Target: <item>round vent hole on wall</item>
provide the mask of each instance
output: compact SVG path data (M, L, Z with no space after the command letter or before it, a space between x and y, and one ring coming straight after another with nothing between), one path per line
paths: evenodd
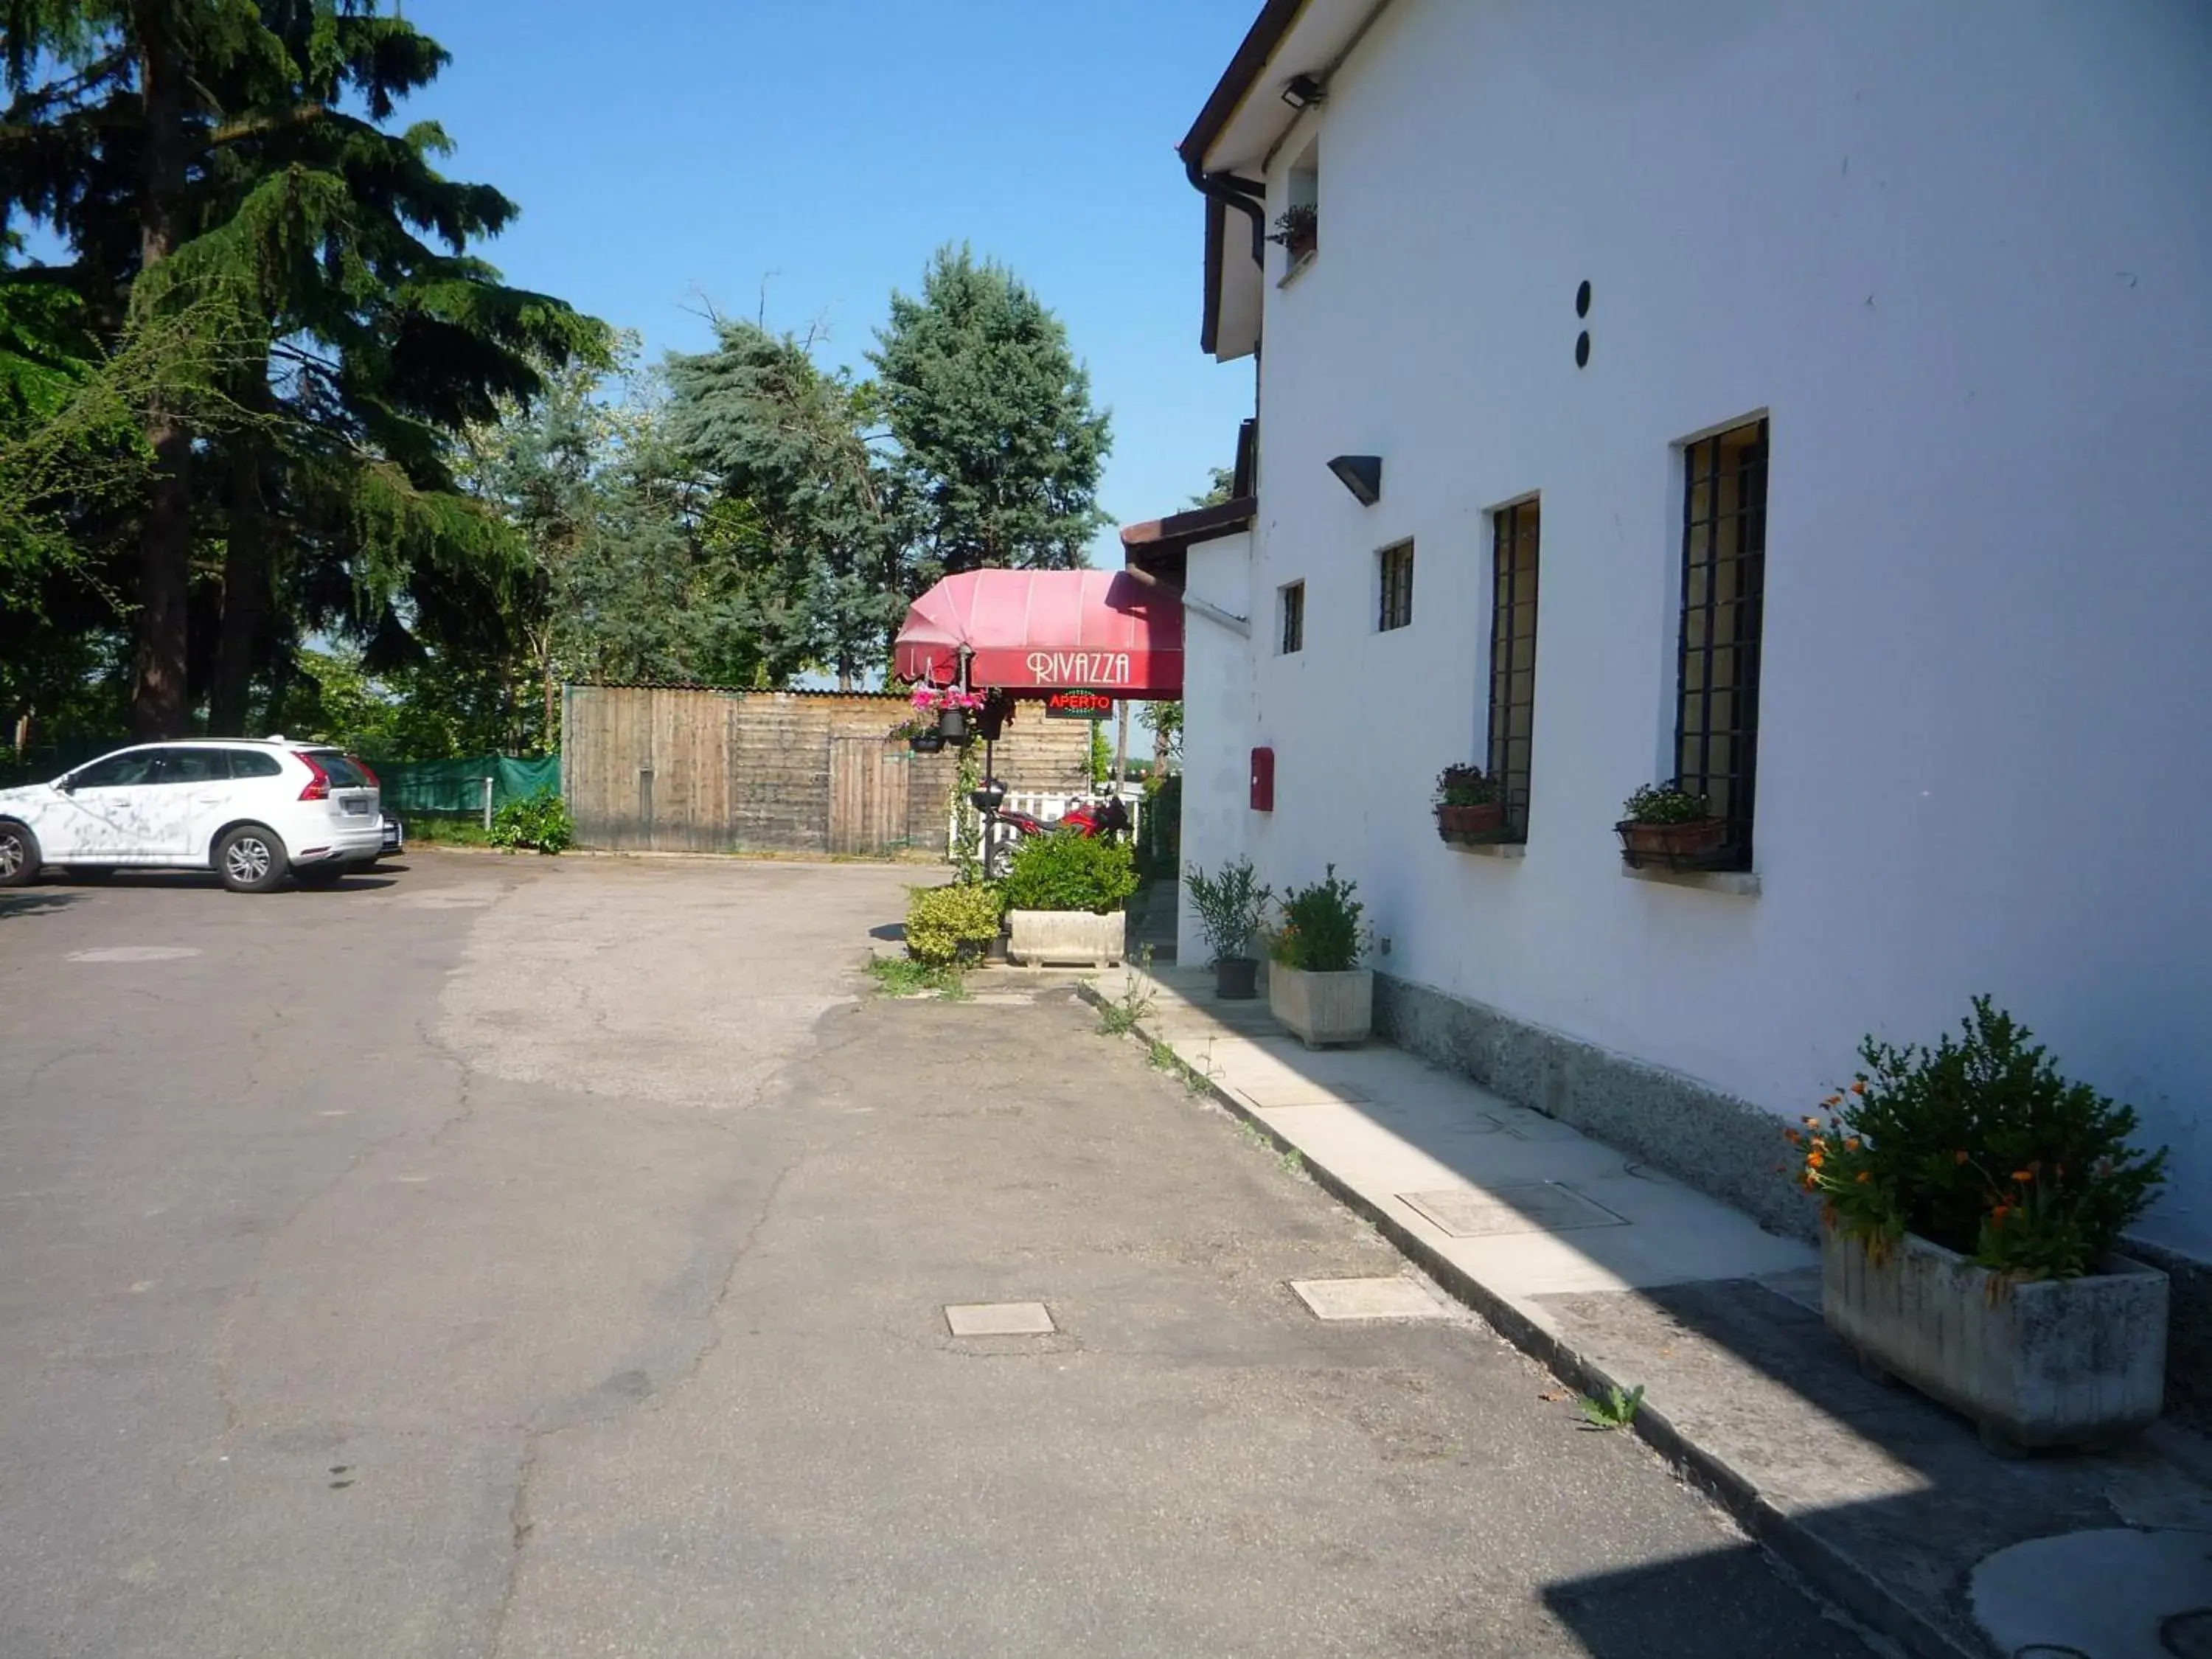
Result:
M1575 304L1577 318L1585 318L1589 315L1592 299L1592 285L1587 278L1580 283L1577 291Z
M1576 343L1574 354L1576 365L1579 368L1586 367L1589 359L1591 343L1589 332L1585 331L1579 334Z

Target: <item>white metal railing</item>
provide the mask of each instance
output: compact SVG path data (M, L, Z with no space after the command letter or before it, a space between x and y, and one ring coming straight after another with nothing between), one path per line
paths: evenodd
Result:
M1048 824L1055 823L1073 807L1085 802L1105 799L1111 792L1103 789L1094 793L1043 792L1008 792L1000 810L1024 812ZM1128 835L1133 842L1139 826L1144 799L1141 786L1125 782L1119 794L1128 815ZM955 801L948 814L947 859L957 858L959 843L962 810L966 801ZM979 860L984 858L987 826L981 813L969 808L975 838L975 854Z

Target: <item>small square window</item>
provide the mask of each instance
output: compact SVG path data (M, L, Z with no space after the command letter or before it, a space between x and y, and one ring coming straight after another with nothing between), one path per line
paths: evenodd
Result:
M1414 544L1409 540L1381 550L1378 556L1380 581L1379 630L1387 631L1408 626L1412 619Z
M1304 585L1303 580L1285 585L1279 591L1279 648L1281 655L1295 653L1303 650Z

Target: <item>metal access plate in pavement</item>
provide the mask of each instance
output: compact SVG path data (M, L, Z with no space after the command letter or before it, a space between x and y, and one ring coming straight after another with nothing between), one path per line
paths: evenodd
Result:
M1542 1182L1484 1189L1462 1188L1395 1194L1400 1200L1451 1237L1471 1237L1518 1233L1553 1232L1629 1224L1625 1218L1556 1182Z

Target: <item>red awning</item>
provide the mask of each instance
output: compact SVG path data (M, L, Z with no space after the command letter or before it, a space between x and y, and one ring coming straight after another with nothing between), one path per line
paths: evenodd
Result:
M915 602L896 641L895 667L900 678L947 685L957 678L963 647L969 653L969 683L972 690L1097 690L1127 698L1177 698L1182 692L1183 622L1179 596L1149 586L1127 571L1024 571L993 569L946 577Z

